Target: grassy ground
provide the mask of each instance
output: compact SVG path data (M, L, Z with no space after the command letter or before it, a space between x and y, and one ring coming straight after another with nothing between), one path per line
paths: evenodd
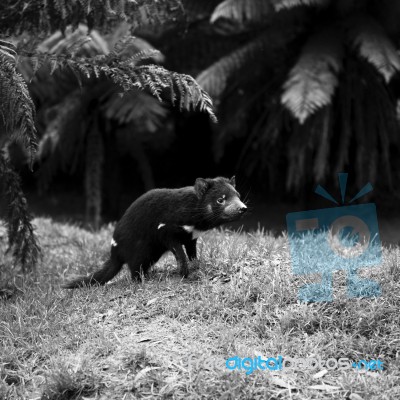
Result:
M0 277L8 286L0 300L0 399L261 399L400 399L400 277L399 270L400 248L384 248L383 263L379 268L365 269L361 275L376 280L381 285L382 296L378 298L347 299L345 273L339 272L334 275L334 301L330 303L298 303L297 288L319 277L297 277L292 274L286 237L275 238L264 233L240 234L227 231L210 231L199 243L200 260L193 264L190 278L182 281L177 274L174 258L169 256L160 261L150 279L143 284L131 283L125 271L105 287L69 291L60 289L60 284L72 275L94 271L108 255L113 226L104 227L99 233L92 233L71 225L54 223L49 219L37 219L36 223L44 255L36 276L21 277L14 271L8 274L10 260L3 253L6 243L4 229L0 228ZM346 357L352 360L380 358L384 363L384 372L329 369L322 367L312 370L255 371L249 375L242 371L229 371L224 365L228 357L278 357L320 357L324 359Z

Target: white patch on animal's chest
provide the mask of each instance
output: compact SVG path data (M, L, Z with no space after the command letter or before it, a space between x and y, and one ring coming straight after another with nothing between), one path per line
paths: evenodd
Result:
M164 223L160 223L157 228L158 229L162 228L162 227L166 225Z
M115 238L112 238L111 245L111 246L116 247L117 246L117 242L113 239Z
M183 225L182 228L189 233L192 233L192 239L196 239L204 232L195 229L194 226L187 225Z

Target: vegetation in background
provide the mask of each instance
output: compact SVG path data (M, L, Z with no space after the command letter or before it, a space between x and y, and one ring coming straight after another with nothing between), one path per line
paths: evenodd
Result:
M137 1L118 0L98 1L73 0L69 2L36 0L28 3L18 0L8 0L0 4L0 36L7 40L0 40L0 78L1 106L0 111L2 116L1 145L5 145L6 140L19 139L26 148L32 164L36 146L35 107L28 91L26 82L17 70L17 65L21 58L29 59L32 64L34 74L42 68L48 68L51 74L58 70L63 69L74 75L83 88L86 81L96 78L108 79L119 88L113 92L128 92L139 89L146 90L160 101L167 100L173 104L178 104L180 109L199 109L207 112L214 119L211 100L191 76L171 72L157 65L143 64L139 61L150 58L146 51L124 57L123 47L129 40L123 41L111 51L106 54L85 57L77 51L85 42L77 39L75 44L65 48L66 52L38 52L36 47L44 37L60 29L64 35L70 25L72 30L78 29L80 23L85 22L90 30L95 27L109 31L117 27L117 21L126 20L134 30L140 23L149 24L160 23L183 12L179 0ZM93 209L96 224L101 206L95 198L100 192L100 168L102 161L101 141L98 136L96 114L95 112L90 125L86 131L89 144L85 158L90 160L86 167L86 191L88 195L88 209ZM21 196L17 199L8 199L7 221L10 227L18 227L18 230L9 228L9 233L22 235L25 242L37 247L25 208L16 206L25 201L22 196L22 192L19 187L12 193ZM19 259L25 262L25 267L34 265L35 257L28 258L26 245L14 249ZM7 176L10 167L6 162L1 162L0 176ZM21 238L11 237L10 243L21 243ZM35 253L32 247L28 253Z
M399 46L400 30L397 22L400 15L400 4L389 1L307 0L225 0L205 3L189 28L189 34L176 47L192 44L194 36L201 42L205 31L213 38L212 43L219 44L219 55L199 73L197 79L218 106L220 124L216 127L215 148L216 157L221 159L232 142L239 138L239 168L246 170L249 175L258 174L262 181L268 180L271 190L275 190L284 179L287 189L298 189L312 179L316 183L336 176L337 172L345 170L355 172L358 186L368 181L376 182L380 171L379 182L384 187L391 187L394 179L398 179L390 156L394 146L398 145L399 124L395 114L398 95L392 88L393 77L398 74L400 67Z
M120 163L121 155L130 154L138 164L146 191L154 187L152 168L146 154L146 144L155 147L160 151L166 148L173 138L172 126L168 119L168 109L149 91L134 88L122 97L120 87L110 79L104 76L77 80L75 75L68 70L63 70L51 76L49 66L41 68L35 75L30 62L26 60L20 65L23 75L30 81L29 88L38 110L39 146L37 157L39 166L38 183L42 192L48 188L59 170L72 175L78 170L83 170L84 183L86 204L86 220L97 229L100 223L103 193L102 185L116 184L121 174ZM112 53L125 60L135 60L136 66L143 65L150 62L154 64L163 60L163 56L144 40L125 36L127 29L118 29L105 38L95 31L88 33L91 40L86 43L88 32L86 26L81 25L74 31L68 29L65 36L57 32L38 46L40 51L47 54L62 55L78 44L85 43L76 50L76 57L94 57ZM118 192L122 189L117 187L112 193L118 199Z
M118 173L108 174L117 163L108 155L127 153L136 160L146 189L153 187L153 175L146 149L160 146L171 149L174 128L171 124L168 111L158 100L176 104L182 109L202 109L215 119L208 91L217 105L221 124L213 126L214 154L219 161L234 160L237 168L276 192L299 189L312 181L335 180L337 172L345 170L356 175L356 184L361 186L367 181L375 182L388 191L398 183L398 121L396 114L400 60L397 51L399 40L399 6L388 0L338 0L217 0L99 1L73 0L69 2L35 0L27 4L20 0L10 0L0 4L0 36L14 35L0 42L0 77L3 123L0 146L7 140L20 139L33 162L38 140L34 123L36 117L40 142L38 158L43 163L39 176L41 188L47 188L58 170L69 172L81 171L87 200L86 215L97 227L100 222L102 194ZM163 56L146 41L122 35L121 20L125 25L125 33L133 32L163 50ZM160 65L164 54L167 58L166 66L180 73L171 72ZM188 73L198 76L199 85ZM121 99L120 92L129 92Z

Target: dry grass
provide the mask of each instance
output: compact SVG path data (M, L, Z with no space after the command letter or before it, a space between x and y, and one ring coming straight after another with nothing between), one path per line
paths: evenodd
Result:
M45 257L35 276L22 277L10 269L10 260L5 256L0 256L0 276L6 287L0 303L0 399L252 399L394 399L400 397L400 334L400 300L399 247L384 249L382 267L364 270L363 276L379 281L383 294L380 298L347 299L345 273L334 274L334 302L302 304L297 301L298 287L319 277L297 277L292 274L286 237L275 238L264 233L240 234L227 231L212 231L199 241L200 260L193 265L189 280L181 280L176 270L174 258L169 256L160 261L150 279L143 284L130 282L126 273L121 274L109 285L72 291L60 289L60 285L68 276L96 270L108 252L113 226L104 227L99 233L92 233L71 225L54 223L48 219L37 219L36 223ZM384 363L385 371L360 373L354 370L334 370L256 371L248 375L243 371L229 371L224 364L226 359L236 355L242 357L271 356L304 357L319 356L323 359L346 357L350 359L381 359ZM5 250L5 237L0 234L0 254Z

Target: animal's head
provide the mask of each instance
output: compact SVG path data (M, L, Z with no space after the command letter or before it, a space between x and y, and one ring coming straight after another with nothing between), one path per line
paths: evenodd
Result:
M240 195L235 188L235 178L234 176L230 179L220 177L209 179L198 178L195 183L194 188L196 194L201 204L201 208L207 212L211 219L220 220L220 223L232 221L239 219L247 210L246 206L240 199Z

